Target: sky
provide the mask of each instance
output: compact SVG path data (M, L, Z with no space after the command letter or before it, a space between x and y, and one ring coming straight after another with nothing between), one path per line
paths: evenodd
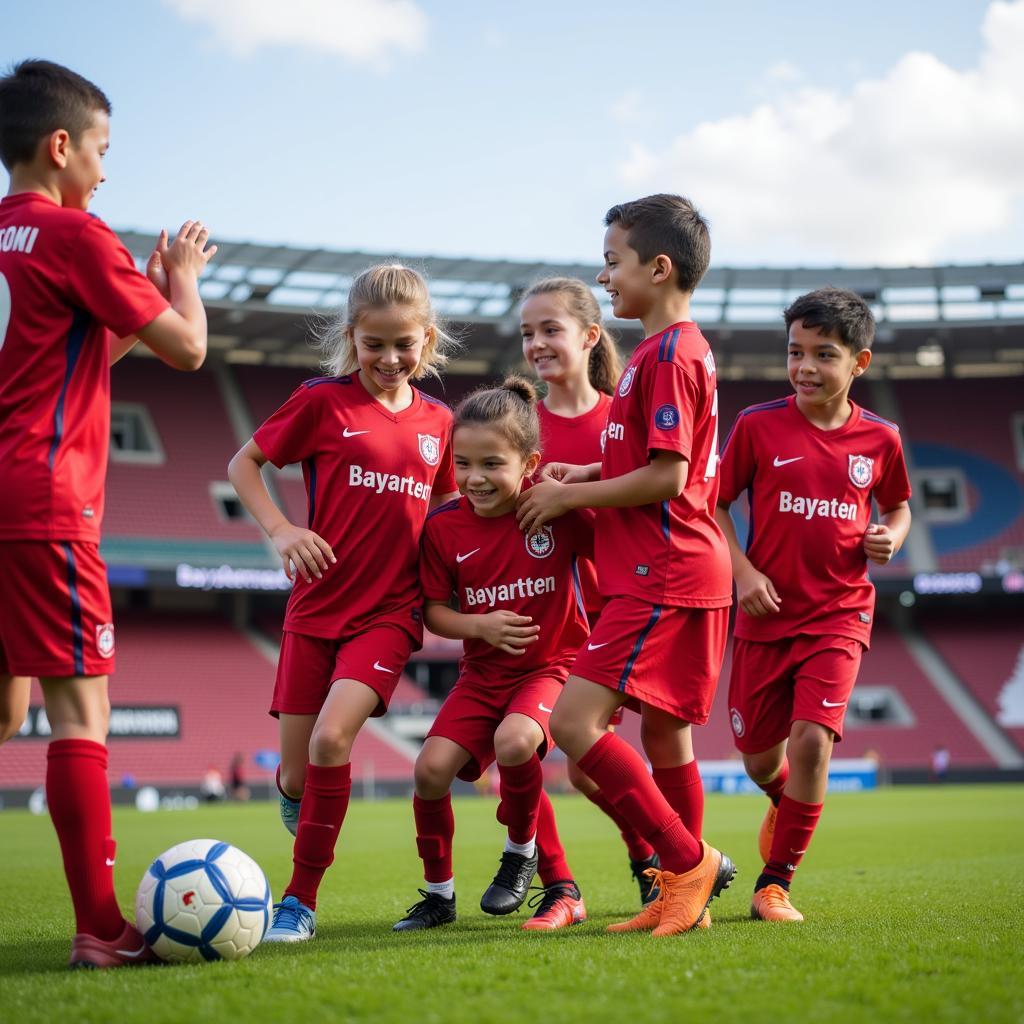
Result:
M34 55L66 64L100 85L114 105L107 177L91 208L115 228L154 231L199 216L220 239L396 254L461 256L552 261L600 261L604 211L616 202L662 190L686 194L710 220L714 266L800 266L1020 262L1024 244L1024 0L778 0L675 0L629 3L600 0L518 0L514 3L412 0L4 0L0 65Z

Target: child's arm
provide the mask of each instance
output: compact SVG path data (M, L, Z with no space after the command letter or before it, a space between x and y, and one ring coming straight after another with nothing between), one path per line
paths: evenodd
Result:
M330 563L336 562L331 546L315 532L295 526L284 515L271 498L262 476L261 467L268 461L260 449L251 438L233 457L228 466L228 476L242 503L267 534L282 560L284 572L293 583L299 572L308 584L311 580L311 573L320 579Z
M904 501L885 509L880 509L881 524L870 524L864 536L863 547L868 559L878 565L885 565L899 551L907 536L911 523L911 511L908 503Z
M168 247L166 233L162 233L156 249L166 274L171 308L166 310L137 332L139 339L167 364L178 370L198 370L205 359L207 344L207 320L198 289L198 277L216 251L216 245L206 249L209 232L199 221L185 221L173 242Z
M715 510L715 518L727 541L729 548L733 574L736 581L738 602L744 612L753 617L780 612L781 599L771 580L756 569L747 557L739 542L727 503L719 502Z
M452 639L481 639L496 648L510 654L520 655L525 653L525 648L536 641L540 626L531 625L531 617L518 615L508 610L499 610L481 615L461 613L449 607L444 601L427 600L424 611L424 623L430 631L440 636Z
M170 301L170 293L167 273L162 260L162 253L167 247L167 231L162 230L156 245L147 262L146 269L146 276L157 289L165 300ZM111 344L110 349L109 364L112 366L130 352L140 340L136 333L123 338L115 338ZM210 251L211 257L216 251L216 245Z
M681 453L667 450L655 450L648 464L623 475L612 478L566 483L547 477L522 493L517 509L518 523L524 531L531 532L572 508L631 507L649 504L676 497L683 492L687 479L689 463Z
M601 462L581 466L554 462L546 464L541 473L541 479L552 479L566 484L599 480L601 471Z

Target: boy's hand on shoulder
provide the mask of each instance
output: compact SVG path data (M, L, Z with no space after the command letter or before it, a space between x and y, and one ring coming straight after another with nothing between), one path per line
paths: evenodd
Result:
M540 630L540 626L532 625L532 617L519 615L509 610L497 610L477 617L479 636L489 644L509 654L520 655L525 653L525 648L536 641Z
M287 521L270 532L270 539L282 560L284 573L294 583L297 575L301 574L307 583L312 582L312 576L321 579L329 564L333 564L337 561L329 544L315 532L297 526Z
M197 279L209 261L216 253L217 245L206 247L209 237L209 230L199 221L186 221L179 230L173 242L168 246L166 242L166 233L162 233L163 249L157 248L163 268L167 271L179 270L192 273Z
M766 576L756 570L753 570L741 577L737 576L737 596L740 606L744 612L752 617L759 617L780 612L781 600L771 580Z
M536 531L547 522L564 514L572 508L568 498L566 484L551 478L543 478L540 482L523 491L518 499L516 512L518 524L523 531L528 533Z
M871 523L864 536L863 547L866 557L875 564L884 565L888 563L895 553L895 540L889 528L883 524Z
M544 466L540 477L541 481L546 480L553 480L565 484L591 481L590 467L553 462Z

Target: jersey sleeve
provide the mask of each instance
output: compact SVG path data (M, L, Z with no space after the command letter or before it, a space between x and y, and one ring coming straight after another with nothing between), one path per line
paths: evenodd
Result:
M719 491L719 503L731 504L746 490L752 481L756 465L752 447L750 434L746 426L746 419L741 413L737 418L723 446L719 461L718 472L720 482Z
M659 360L653 363L650 372L654 380L649 397L647 447L650 451L668 451L677 452L689 460L691 456L694 426L694 415L699 399L698 390L688 374L675 362Z
M422 535L420 557L420 579L424 597L428 600L448 602L455 588L455 582L449 560L445 558L441 548L439 530L431 528L429 521Z
M168 308L169 304L145 275L139 272L131 255L110 228L97 218L90 218L77 240L68 271L68 285L72 300L119 337L128 337L144 327Z
M317 437L317 411L315 401L315 390L300 385L283 405L270 416L254 433L253 440L269 461L278 468L294 463L301 462L315 454Z
M455 478L452 445L452 429L449 427L442 454L434 480L432 494L440 496L452 494L458 490Z
M887 458L878 482L873 489L873 496L881 509L890 508L909 499L911 495L911 487L905 461L901 439L896 434L891 453Z

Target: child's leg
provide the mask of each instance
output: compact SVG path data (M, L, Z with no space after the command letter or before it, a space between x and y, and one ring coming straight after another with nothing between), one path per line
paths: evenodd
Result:
M315 909L318 886L324 873L334 860L334 850L347 810L351 788L351 767L349 762L352 745L361 727L377 707L379 700L377 693L366 685L353 679L341 679L334 682L313 729L309 746L309 760L293 856L293 875L283 895L295 897L308 908Z
M678 813L685 828L698 841L702 838L704 791L693 749L691 726L666 712L650 706L644 706L642 716L641 740L652 767L652 777L671 806Z
M414 771L415 792L413 801L417 848L424 865L424 877L430 892L437 892L449 899L454 890L452 860L452 847L455 827L451 804L450 789L459 772L470 760L470 753L454 742L444 737L430 735L425 742L417 758Z
M110 709L106 676L41 679L47 717L53 730L47 758L46 791L50 814L59 840L76 918L76 932L107 940L117 939L126 925L117 903L113 883L116 844L111 834L111 804L107 773L107 750L105 745Z
M501 801L497 811L497 820L508 827L509 840L526 856L532 856L537 830L538 809L543 785L543 773L537 751L545 739L544 731L536 721L524 714L512 713L503 719L494 734L494 748L499 771Z
M28 713L30 697L30 677L24 676L0 675L0 744L4 743L18 732L25 721Z
M278 788L281 794L290 800L296 801L301 799L305 786L307 766L309 762L311 737L319 716L310 714L301 715L281 713L279 717L279 730L281 758L277 779Z

